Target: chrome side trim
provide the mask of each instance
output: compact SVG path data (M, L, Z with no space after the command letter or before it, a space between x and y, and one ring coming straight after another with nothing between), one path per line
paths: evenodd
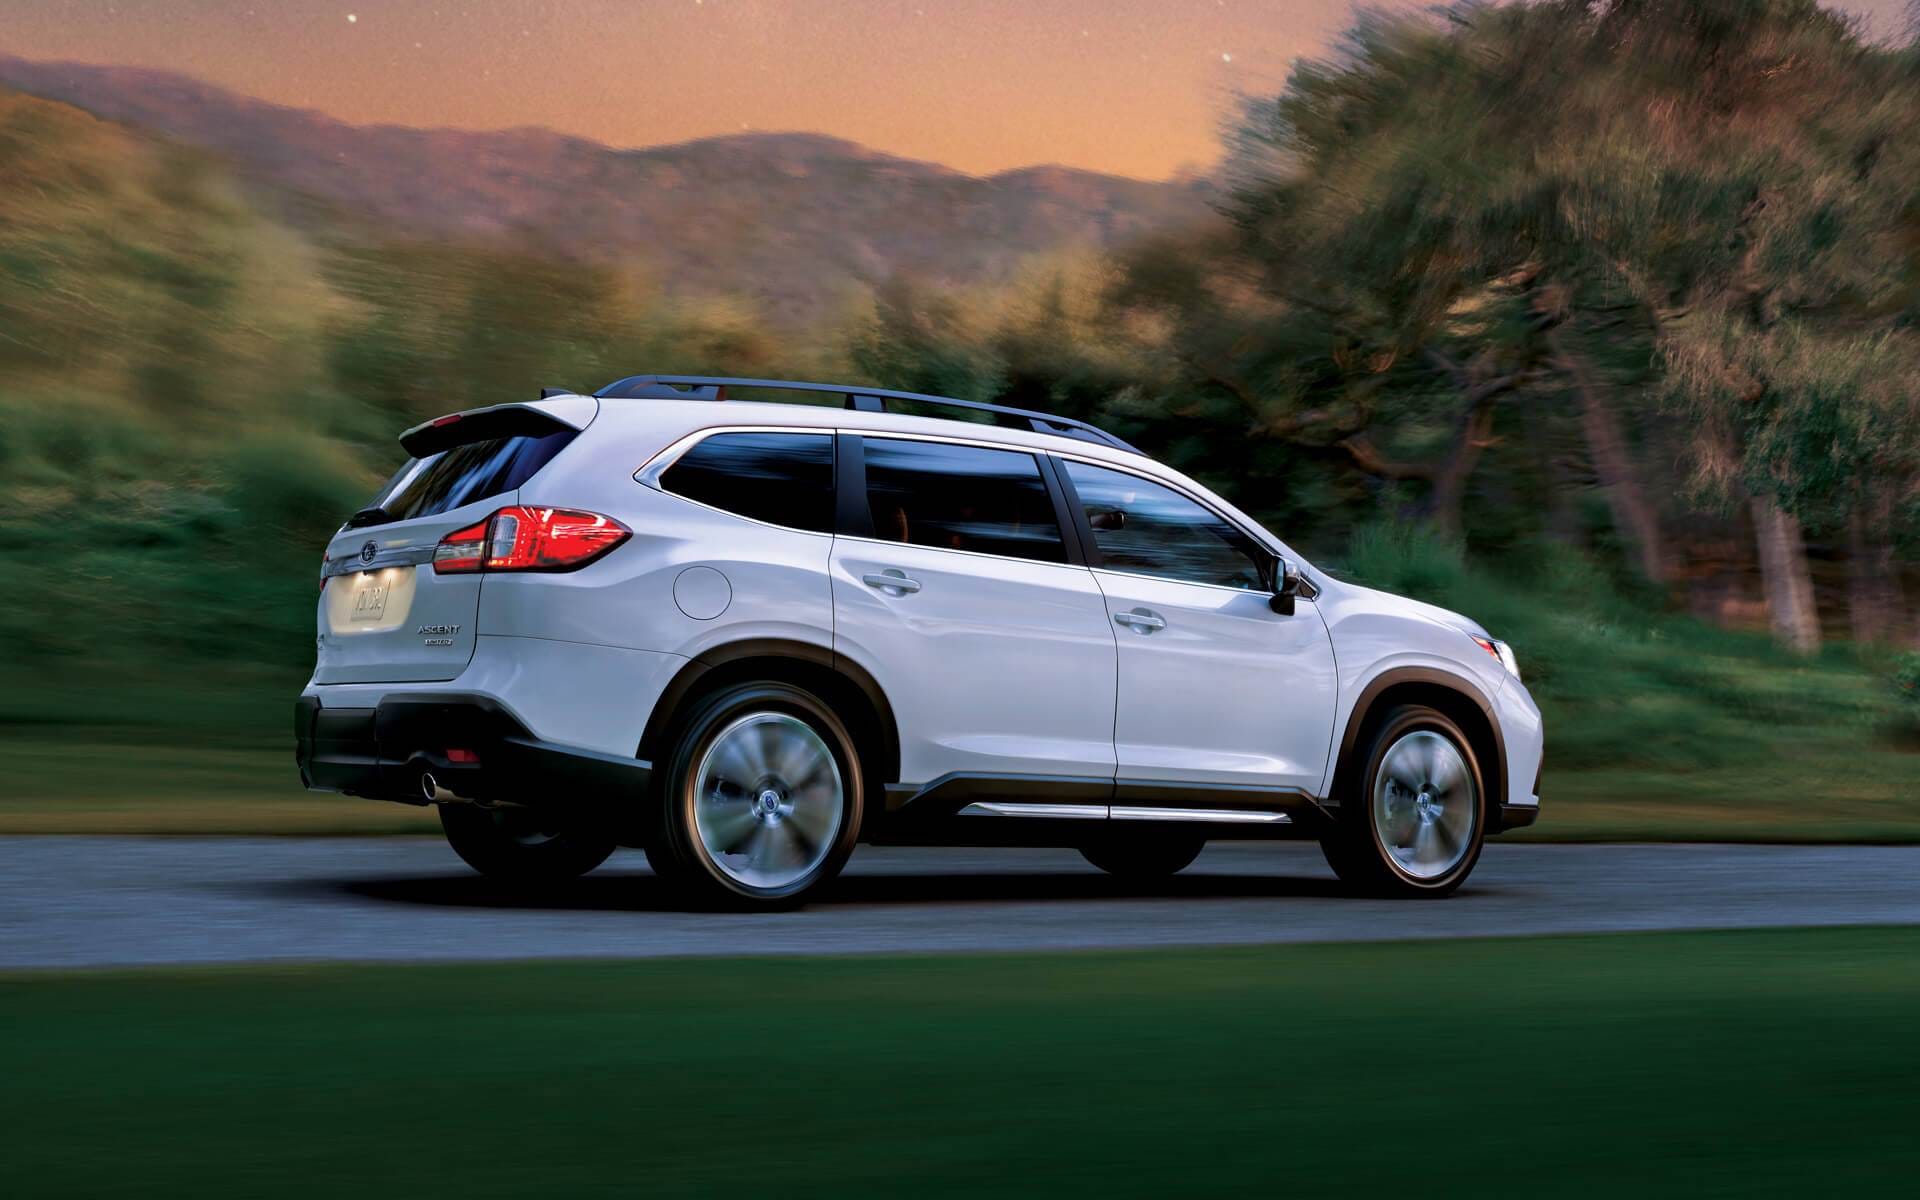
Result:
M1201 809L1116 805L1111 808L1110 817L1115 820L1134 820L1250 824L1290 824L1292 819L1287 813L1249 810Z
M958 812L959 816L1031 817L1061 819L1084 819L1103 820L1108 817L1108 807L1104 805L1060 804L996 801L977 801L967 805Z

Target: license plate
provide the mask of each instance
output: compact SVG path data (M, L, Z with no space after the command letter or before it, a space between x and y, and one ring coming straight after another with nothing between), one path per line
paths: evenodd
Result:
M411 566L401 566L340 576L331 580L325 592L325 625L331 633L343 635L364 635L385 634L402 626L409 616L416 583L415 569Z
M391 589L391 584L377 575L367 579L356 587L353 594L349 618L351 623L365 623L384 621L387 602Z

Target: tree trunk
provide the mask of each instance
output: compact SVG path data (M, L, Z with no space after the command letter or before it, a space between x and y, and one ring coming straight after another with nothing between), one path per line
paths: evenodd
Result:
M1457 539L1465 534L1462 510L1466 487L1485 449L1490 443L1495 413L1495 394L1487 394L1474 400L1445 459L1434 472L1430 505L1435 526L1444 534Z
M1592 377L1582 357L1567 350L1563 336L1556 332L1550 338L1550 346L1572 383L1579 398L1582 428L1599 482L1610 509L1616 529L1629 546L1645 579L1663 586L1672 580L1676 571L1667 556L1655 505L1650 501L1635 471L1628 442L1604 388Z
M1819 650L1821 637L1809 568L1799 521L1770 499L1754 496L1751 504L1765 595L1774 639L1784 648L1796 654L1811 655Z
M1585 484L1574 477L1582 472L1570 470L1548 420L1547 410L1537 403L1521 406L1521 415L1529 452L1545 471L1546 487L1543 499L1547 509L1545 524L1547 537L1560 545L1578 548L1582 542L1581 516L1573 500Z
M1875 497L1851 514L1848 524L1849 616L1853 639L1860 644L1896 644L1905 638L1904 604L1891 541L1887 534L1893 522L1892 504L1884 497Z

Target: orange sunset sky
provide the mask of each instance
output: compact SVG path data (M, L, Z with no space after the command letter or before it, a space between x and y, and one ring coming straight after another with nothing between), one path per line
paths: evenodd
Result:
M1296 56L1323 53L1353 15L1345 0L477 0L466 4L415 0L0 0L0 54L170 69L274 102L319 109L348 121L491 128L538 124L623 146L647 145L746 130L813 130L981 174L1046 161L1154 179L1209 163L1218 154L1218 131L1237 94L1277 90ZM1907 0L1854 0L1840 7L1864 17L1883 35L1900 29Z

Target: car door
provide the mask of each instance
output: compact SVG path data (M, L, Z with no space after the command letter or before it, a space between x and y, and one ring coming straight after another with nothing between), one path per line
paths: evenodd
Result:
M924 785L951 773L1055 777L1053 783L1112 779L1116 648L1101 593L1087 568L1071 560L1063 497L1032 452L933 439L841 435L841 529L831 554L835 649L872 674L889 699L900 737L902 782Z
M1119 642L1115 733L1117 764L1116 816L1130 796L1179 795L1155 784L1214 784L1216 789L1196 789L1201 804L1218 788L1291 789L1315 795L1325 773L1335 709L1337 681L1331 643L1324 623L1309 603L1284 616L1271 608L1272 555L1240 527L1187 493L1143 476L1078 460L1057 459L1071 502L1084 514L1089 560Z

